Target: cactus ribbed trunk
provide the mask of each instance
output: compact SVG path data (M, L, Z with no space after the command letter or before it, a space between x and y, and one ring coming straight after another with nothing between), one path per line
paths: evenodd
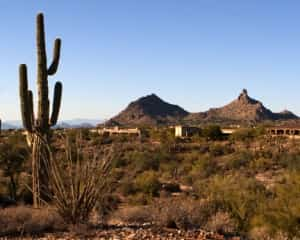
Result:
M43 131L47 131L49 127L49 107L48 90L48 86L47 63L47 59L45 45L44 19L42 14L37 15L37 32L36 36L37 48L37 75L38 97L38 127Z
M48 81L48 76L56 73L58 67L60 55L61 42L60 38L55 40L53 55L53 59L51 65L47 68L47 58L45 41L44 20L43 14L37 14L37 33L36 37L37 47L37 82L38 106L37 117L34 116L33 97L32 91L28 90L27 69L26 64L21 64L19 69L20 79L20 89L21 109L23 125L27 132L27 136L29 144L32 149L32 183L33 201L34 207L40 207L41 201L49 198L50 192L48 186L48 174L50 163L50 154L49 150L50 134L50 127L56 125L60 109L62 90L62 85L60 82L56 82L55 87L51 118L49 118L49 112Z
M48 187L49 175L48 177L49 159L49 153L47 147L47 143L43 142L45 138L43 138L37 134L34 133L32 137L33 137L32 142L33 140L32 149L32 182L33 200L34 206L37 207L41 205L41 200L47 200L49 197L50 191Z

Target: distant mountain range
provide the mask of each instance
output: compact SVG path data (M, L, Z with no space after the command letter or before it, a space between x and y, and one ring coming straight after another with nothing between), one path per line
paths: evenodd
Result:
M154 94L143 97L129 104L127 108L117 115L106 122L105 125L110 126L118 125L123 126L159 125L168 125L182 123L199 124L208 122L213 123L257 123L265 121L288 120L297 120L300 118L288 110L279 113L275 113L268 109L259 101L249 97L247 90L244 89L237 99L222 107L218 108L212 108L204 112L194 113L190 113L179 106L168 103L164 101Z
M154 94L142 97L130 103L124 110L114 117L106 121L99 119L80 119L64 120L59 122L54 128L88 128L98 126L148 126L182 124L225 123L237 124L246 123L258 123L266 121L286 121L295 120L300 122L300 120L298 116L287 110L277 113L273 112L267 108L259 101L254 99L249 96L247 90L244 89L240 95L234 100L225 106L217 108L212 108L205 112L191 113L177 105L171 104L166 102ZM22 124L21 121L4 121L2 124L2 129L15 129L22 128Z
M97 126L97 125L102 123L106 120L96 119L74 119L70 120L67 120L59 121L55 128L88 128ZM2 129L18 129L22 128L22 122L19 120L9 120L11 121L6 121L2 122Z

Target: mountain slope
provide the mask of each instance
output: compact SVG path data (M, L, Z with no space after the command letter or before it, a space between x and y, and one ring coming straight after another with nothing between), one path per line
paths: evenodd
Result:
M281 120L298 119L298 117L289 111L285 111L280 113L274 113L270 110L265 107L261 102L254 99L248 96L248 92L244 89L237 99L228 104L223 107L219 108L212 108L205 112L197 113L193 113L189 115L185 120L194 122L209 121L223 121L260 122L268 120L273 121L277 120Z
M182 108L176 105L170 104L164 101L160 98L154 94L152 94L141 98L129 104L128 107L119 114L108 121L106 125L122 125L126 126L139 125L154 125L175 123L187 116L189 113Z
M167 103L154 94L143 97L129 104L128 107L119 114L105 123L105 125L110 126L118 125L123 126L157 125L168 125L180 123L192 124L211 123L254 123L266 121L287 120L295 120L300 119L296 115L288 111L284 111L279 113L275 113L268 109L259 101L249 97L247 90L244 89L237 99L222 107L218 108L212 108L205 112L193 113L189 113L179 106Z

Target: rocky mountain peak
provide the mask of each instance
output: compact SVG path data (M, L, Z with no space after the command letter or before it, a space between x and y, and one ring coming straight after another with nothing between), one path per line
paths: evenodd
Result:
M153 93L152 94L142 97L130 103L127 108L120 113L116 116L107 122L108 126L111 123L117 123L120 125L128 126L135 125L151 125L162 124L177 123L181 119L189 114L189 113L182 108L176 105L171 104L164 101L159 97Z
M240 93L240 98L244 97L248 97L248 93L247 89L243 89L241 95Z
M252 99L253 98L249 97L248 92L246 89L243 89L237 100L237 102L240 102L242 104L257 104L261 103L257 101L258 100Z

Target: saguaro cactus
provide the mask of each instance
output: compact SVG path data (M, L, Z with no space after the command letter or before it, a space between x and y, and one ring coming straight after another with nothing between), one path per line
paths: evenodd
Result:
M45 41L44 20L43 14L41 13L37 15L37 31L36 35L37 47L37 80L38 106L37 115L34 114L33 96L32 91L28 89L27 68L25 64L21 64L19 68L20 88L20 100L23 125L27 132L27 138L32 149L32 180L33 202L35 207L39 206L41 202L41 194L48 195L48 170L50 158L49 153L49 139L50 127L56 125L60 109L62 90L62 82L56 82L55 86L51 117L49 117L48 79L48 76L56 74L60 57L61 39L56 39L54 45L53 59L51 65L47 67L47 61Z

